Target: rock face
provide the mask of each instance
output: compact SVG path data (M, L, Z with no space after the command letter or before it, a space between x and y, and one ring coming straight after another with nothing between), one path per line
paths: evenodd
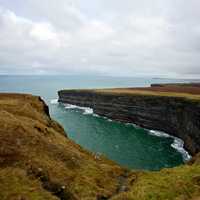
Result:
M172 96L152 95L138 94L134 93L132 94L128 93L104 92L96 90L63 90L58 92L60 102L65 103L73 104L75 105L93 108L95 113L106 117L124 122L133 123L145 128L163 131L170 134L178 137L184 140L185 144L185 148L193 155L200 151L200 100L196 99Z
M87 151L69 139L61 126L56 122L50 118L48 108L41 98L30 95L8 94L0 94L0 199L3 200L109 200L173 200L195 200L199 199L200 193L200 155L195 155L189 164L170 169L164 169L158 172L129 171L124 169L113 162L101 156L97 156ZM86 107L90 104L84 104Z

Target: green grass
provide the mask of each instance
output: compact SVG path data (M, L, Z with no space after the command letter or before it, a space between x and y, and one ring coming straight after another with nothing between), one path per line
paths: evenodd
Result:
M200 196L200 165L194 165L190 166L188 165L182 166L170 169L165 169L158 172L142 172L138 173L135 181L131 183L131 175L129 181L129 187L130 191L126 193L123 193L111 199L114 200L169 200L187 200L194 199Z

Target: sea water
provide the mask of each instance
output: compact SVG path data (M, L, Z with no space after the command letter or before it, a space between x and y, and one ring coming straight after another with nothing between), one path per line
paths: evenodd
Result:
M189 153L183 149L183 141L178 138L174 137L162 132L144 129L133 124L126 124L118 122L96 115L91 108L79 107L75 105L65 104L59 104L57 101L57 91L61 89L84 88L98 88L121 87L131 87L148 86L153 83L189 82L186 80L162 79L121 77L75 76L7 76L0 76L0 92L9 92L28 93L41 96L49 106L51 116L61 124L67 133L68 137L92 152L104 155L122 165L129 168L136 169L158 170L162 168L180 165L190 158Z

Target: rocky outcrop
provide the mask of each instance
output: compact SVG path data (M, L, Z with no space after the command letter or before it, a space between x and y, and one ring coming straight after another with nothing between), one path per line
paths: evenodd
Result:
M200 151L200 99L186 98L181 96L161 95L154 95L150 93L145 94L145 90L140 94L128 92L119 91L119 92L110 91L92 90L63 90L58 92L60 102L65 103L73 104L75 105L93 108L95 113L106 117L124 122L130 123L134 123L142 127L156 130L163 131L170 134L178 137L184 140L185 144L185 148L193 155ZM134 89L130 89L131 92Z

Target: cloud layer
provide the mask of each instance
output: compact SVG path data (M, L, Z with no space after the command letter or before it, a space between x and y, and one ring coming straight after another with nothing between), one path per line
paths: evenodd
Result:
M181 0L161 0L157 1L151 0L127 0L123 1L117 0L98 0L90 1L72 0L74 1L64 0L17 0L13 2L12 0L0 0L0 74L74 74L92 74L122 76L151 76L200 78L200 14L199 10L200 6L200 2L196 0L185 1Z

